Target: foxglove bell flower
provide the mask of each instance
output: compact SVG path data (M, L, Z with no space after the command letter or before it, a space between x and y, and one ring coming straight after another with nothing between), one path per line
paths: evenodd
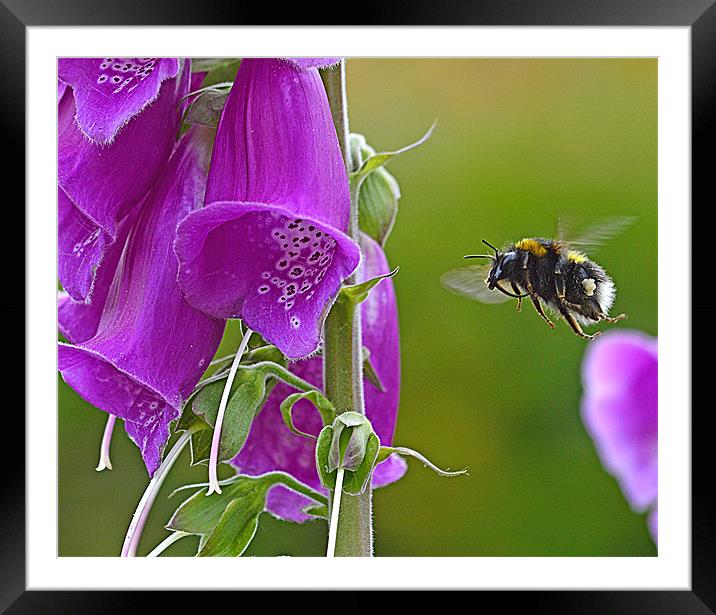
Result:
M370 360L383 385L384 393L370 382L365 381L365 402L366 414L383 445L391 445L397 417L400 385L400 359L397 305L392 279L385 279L375 286L362 306L362 322L363 344L370 352ZM243 474L256 475L278 470L287 472L300 481L324 493L317 474L315 463L315 441L293 434L283 423L280 408L281 401L296 391L279 382L272 391L265 405L252 424L250 435L243 449L232 462ZM302 523L311 518L302 509L312 502L305 497L278 485L272 489L267 499L267 510L283 519ZM390 272L382 250L378 244L364 234L361 239L363 260L357 276L360 282ZM405 461L397 455L392 455L375 468L372 483L373 487L380 487L399 480L407 469ZM296 427L303 432L317 435L322 427L321 420L315 408L306 400L300 400L294 407L292 416ZM290 369L298 376L319 387L322 383L322 357L314 357L307 360L292 363Z
M75 59L63 58L58 61L58 76L65 88L58 84L58 170L60 221L59 270L60 281L70 297L78 301L90 301L96 272L108 246L117 238L120 221L141 202L171 154L180 124L180 99L189 92L189 63L176 58L165 59L89 58Z
M588 347L583 366L584 395L582 402L582 413L587 429L594 441L605 469L616 477L626 498L633 510L640 512L650 510L649 526L655 542L657 538L658 448L658 365L657 340L636 331L607 332Z
M59 369L65 381L87 401L96 407L124 419L127 432L139 447L150 475L156 470L169 435L168 426L179 414L183 402L193 390L217 349L223 332L224 323L200 312L187 304L176 282L178 266L172 245L178 221L202 205L211 146L211 130L195 127L184 135L153 189L147 196L130 230L95 336L75 346L59 344Z
M345 233L348 225L350 204L348 180L332 119L327 97L316 67L329 58L301 60L243 59L217 128L206 198L207 207L188 216L179 226L175 248L180 264L178 281L189 303L215 318L241 318L247 326L275 345L289 358L306 357L318 348L323 320L344 279L354 271L360 261L360 249Z

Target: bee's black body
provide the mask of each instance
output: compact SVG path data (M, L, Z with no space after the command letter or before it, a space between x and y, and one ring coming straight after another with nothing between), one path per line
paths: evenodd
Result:
M550 326L555 327L543 310L542 303L564 318L577 335L589 339L594 337L583 332L579 324L588 325L601 321L614 322L623 319L624 314L612 319L608 314L614 300L615 290L614 284L603 268L565 242L539 238L526 238L498 250L485 241L495 251L495 255L476 255L465 258L487 258L493 260L483 287L474 287L465 278L465 268L448 272L442 281L452 291L482 300L494 301L495 291L518 299L518 311L523 297L529 297L538 313Z

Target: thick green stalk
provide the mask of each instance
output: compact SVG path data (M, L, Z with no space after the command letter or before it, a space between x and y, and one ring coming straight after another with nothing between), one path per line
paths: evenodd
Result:
M340 294L338 299L331 309L325 321L323 355L325 393L339 413L354 411L365 414L364 407L360 310L350 301L341 299ZM372 493L369 485L362 495L353 496L342 494L336 539L335 556L372 556L373 550L372 509ZM348 172L352 171L345 84L345 63L343 59L338 67L321 71L339 141ZM357 243L359 238L357 193L351 185L351 208L349 234Z

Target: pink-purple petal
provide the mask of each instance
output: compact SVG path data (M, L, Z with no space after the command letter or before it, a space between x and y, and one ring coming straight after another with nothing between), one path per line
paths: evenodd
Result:
M658 491L658 362L656 339L635 331L613 331L605 334L588 347L583 366L584 397L582 403L583 418L605 468L617 478L628 502L636 511L643 511L655 505Z
M371 361L379 373L386 392L382 393L369 382L364 380L366 413L371 421L383 445L391 445L398 410L400 383L400 364L397 310L392 280L384 280L371 292L362 309L362 314L368 318L363 320L363 344L371 351ZM278 470L288 472L302 482L324 493L315 468L315 442L291 433L283 423L279 405L286 397L295 391L286 385L280 383L275 386L261 412L255 419L245 446L232 463L243 473L255 475ZM282 486L272 488L267 501L267 509L280 518L297 522L307 521L312 517L303 512L303 508L311 504L309 499ZM390 272L388 264L380 247L372 240L364 236L360 240L365 254L357 275L359 281ZM399 480L407 470L407 463L397 455L392 455L375 468L372 487L381 487ZM322 424L316 409L306 400L301 400L293 407L293 422L299 430L315 435L319 434ZM291 371L316 386L323 386L322 358L314 357L307 360L290 363Z
M168 423L177 417L182 404L194 388L214 354L221 339L224 323L200 312L186 303L176 281L178 267L172 246L176 225L181 218L202 205L210 150L210 133L194 127L182 139L156 185L146 199L133 225L107 300L97 336L76 346L59 345L59 367L65 381L86 400L98 408L125 419L128 432L140 447L150 475L155 471L168 436Z
M77 108L76 121L83 134L93 141L102 144L110 143L117 134L129 121L157 99L163 82L178 75L182 62L176 58L60 58L58 62L59 79L73 88Z
M404 458L396 454L391 454L387 459L376 466L372 479L372 484L373 488L379 488L394 483L404 476L407 470L407 463Z

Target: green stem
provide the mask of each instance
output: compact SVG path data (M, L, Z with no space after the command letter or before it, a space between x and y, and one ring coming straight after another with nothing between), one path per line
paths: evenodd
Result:
M355 411L365 415L363 387L361 323L360 310L350 301L341 299L340 295L329 312L324 327L323 364L325 392L339 414L348 411ZM335 552L335 556L373 556L372 492L369 484L364 493L356 496L343 494L338 519ZM348 173L353 170L349 145L349 131L346 95L345 60L336 68L322 71L322 77L327 93L336 130ZM352 239L358 243L359 237L357 192L351 187L351 204L349 233Z
M249 366L242 367L241 369L253 370L262 369L271 374L277 379L300 391L305 392L318 390L315 386L303 379L297 376L279 364L269 361L262 361Z

